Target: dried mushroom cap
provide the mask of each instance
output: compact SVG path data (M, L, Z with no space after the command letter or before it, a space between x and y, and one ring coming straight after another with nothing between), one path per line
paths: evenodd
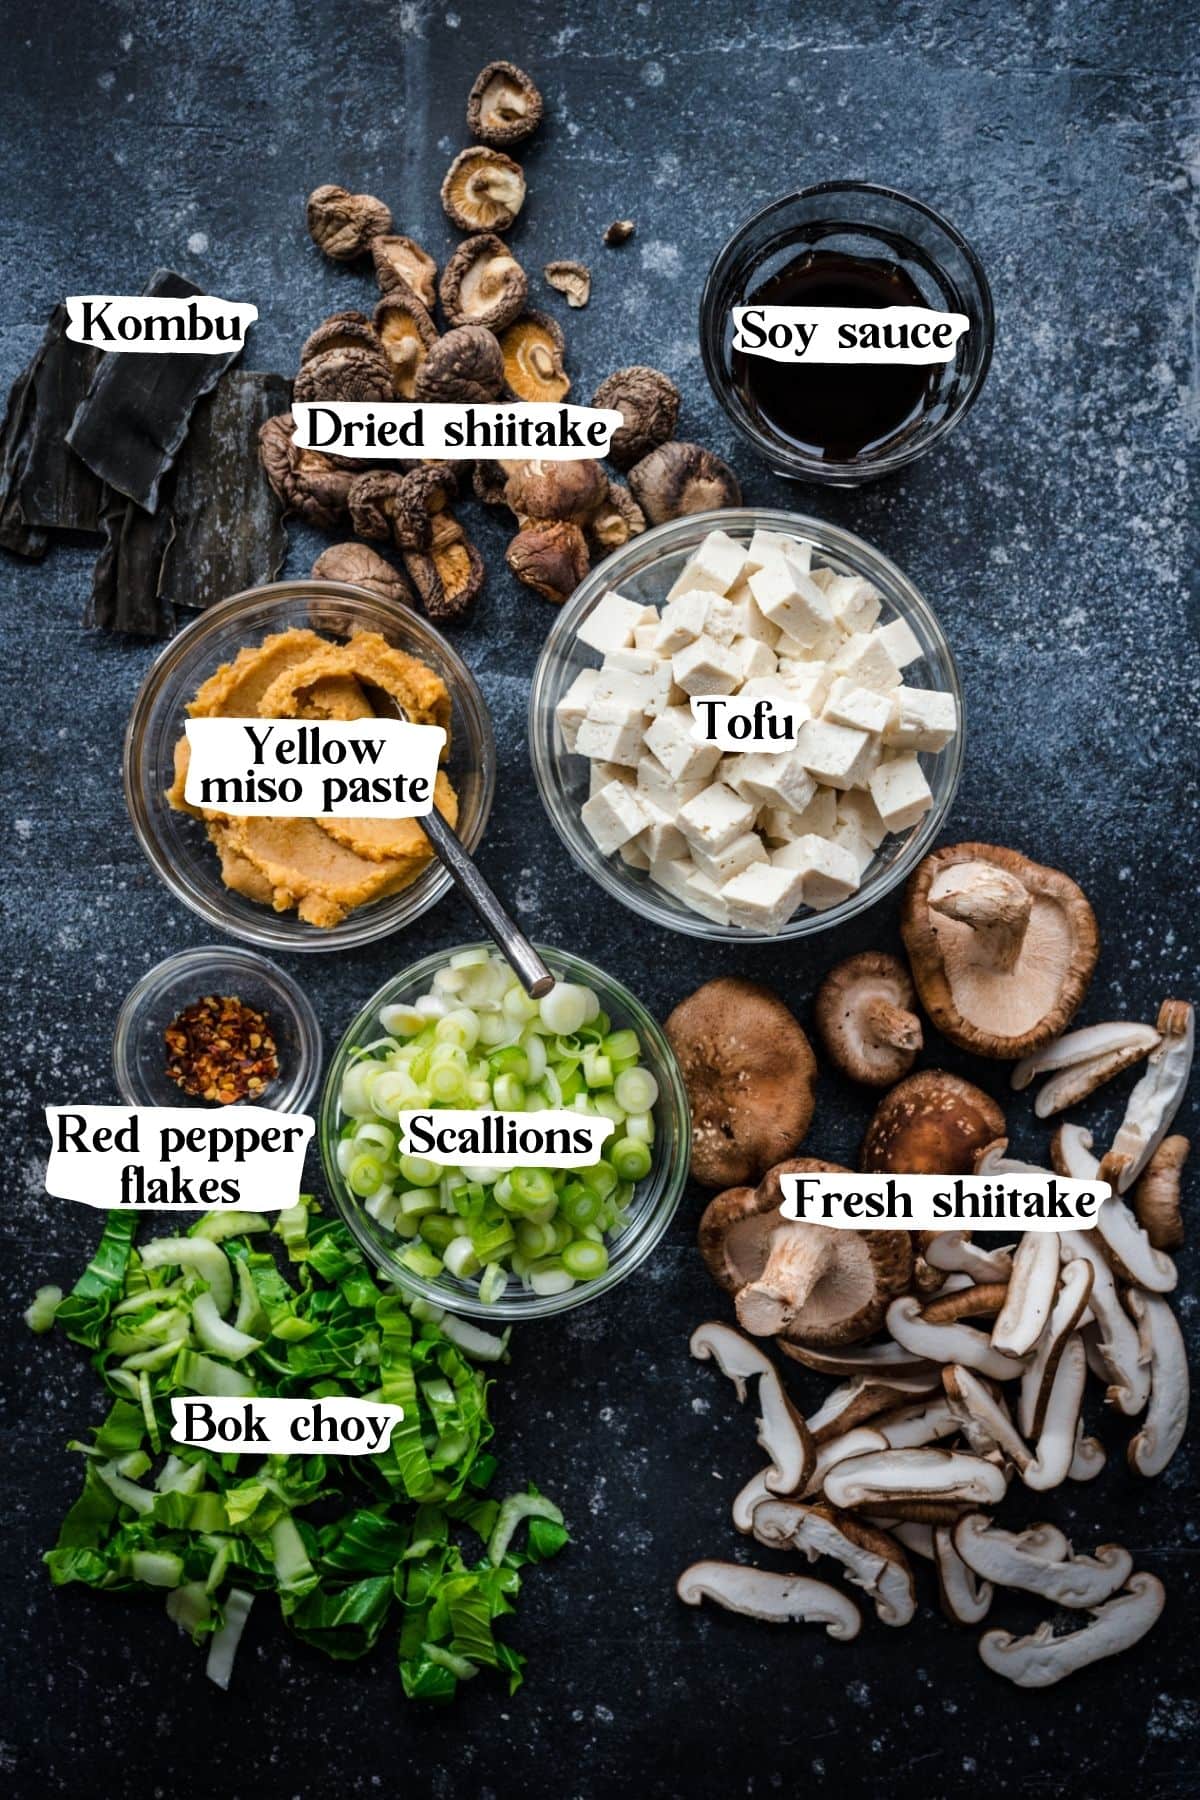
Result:
M623 422L613 434L608 457L619 469L628 469L672 437L676 427L681 398L676 385L661 371L645 365L633 365L615 371L600 384L591 400L594 407L615 409L622 414Z
M294 400L300 402L327 401L381 401L393 398L392 375L383 347L375 349L351 347L323 352L302 364L295 379L293 391Z
M378 469L366 471L353 480L347 497L354 531L361 537L372 540L396 542L400 546L414 531L413 521L420 517L420 509L406 485L407 477L397 469Z
M617 247L628 241L634 234L636 230L636 221L626 219L612 221L606 228L603 234L603 242L608 247Z
M335 260L350 261L366 253L375 239L391 231L392 217L388 208L373 195L353 194L340 186L327 184L319 187L309 195L306 214L309 233L322 251Z
M484 403L497 398L504 381L504 367L499 343L490 330L478 325L456 327L436 342L416 374L414 392L416 400L470 403Z
M453 327L474 322L496 332L518 317L526 303L528 287L525 271L502 240L493 233L479 233L464 241L446 266L440 283L440 299L448 321Z
M329 315L307 338L301 348L299 360L301 365L326 352L350 348L364 349L378 356L380 348L379 339L366 314L352 308Z
M355 542L347 542L329 546L314 562L311 575L314 579L342 582L364 588L380 597L398 604L410 606L416 601L412 589L404 574L367 545Z
M571 308L581 308L587 305L591 289L591 272L584 263L571 260L558 260L545 264L542 275L549 286L564 294Z
M696 1563L683 1572L675 1585L678 1596L684 1603L696 1606L706 1597L728 1610L767 1622L824 1622L829 1637L848 1642L857 1636L861 1626L861 1616L853 1601L841 1591L811 1577L779 1574L732 1563L708 1560Z
M480 458L475 461L472 471L472 486L475 497L484 505L497 506L505 504L505 489L508 477L502 464L492 459Z
M977 1154L1005 1132L1004 1114L995 1101L980 1088L946 1071L934 1069L911 1074L883 1097L868 1127L860 1154L863 1172L973 1174Z
M740 486L734 473L721 458L697 445L672 441L661 445L629 470L629 482L636 499L653 525L692 513L739 506L742 498Z
M628 488L623 484L609 479L607 496L586 524L589 543L603 554L618 547L646 530L646 518Z
M565 462L530 459L518 463L508 476L504 494L505 502L519 518L536 521L569 520L582 524L590 518L607 497L608 480L600 463L589 458Z
M438 338L437 329L427 309L411 288L398 279L375 308L375 329L388 363L393 388L397 397L407 400L413 399L416 376Z
M919 864L906 889L901 926L920 1000L931 1019L952 1042L985 1056L1016 1059L1025 1056L1063 1031L1084 997L1096 963L1100 943L1095 917L1084 893L1066 876L1007 849L978 842L940 848Z
M436 515L429 549L425 551L405 551L405 566L420 596L425 611L431 618L443 622L457 621L465 615L484 586L485 568L479 552L468 540L452 514L446 511Z
M590 565L586 541L581 528L574 522L563 520L530 523L523 527L506 549L506 563L521 582L549 600L560 603L568 599L588 571Z
M908 1073L923 1042L920 1022L914 1013L915 993L907 968L896 958L883 952L863 952L839 964L826 975L815 997L816 1026L830 1061L844 1074L869 1086L888 1086Z
M436 302L437 263L413 238L400 235L385 235L375 239L371 246L377 282L385 295L402 283L431 313Z
M452 223L466 232L504 231L513 223L523 204L526 192L525 178L519 164L498 150L478 145L464 150L454 159L442 183L441 194L443 206Z
M259 456L270 485L279 498L285 510L322 529L335 529L345 517L350 490L355 480L354 472L339 467L318 452L302 449L293 442L295 420L289 412L267 420L259 430Z
M506 387L516 399L537 402L549 402L563 400L570 391L570 382L563 365L565 342L561 329L551 316L531 309L499 333Z
M480 72L470 90L467 107L467 123L471 134L489 146L500 147L524 140L536 130L543 116L543 98L529 75L509 61L493 61Z
M665 1032L680 1063L689 1098L693 1129L691 1173L702 1185L717 1188L760 1179L769 1168L795 1150L807 1132L813 1113L816 1064L807 1036L787 1006L770 988L738 977L724 977L704 984L675 1008L665 1023Z

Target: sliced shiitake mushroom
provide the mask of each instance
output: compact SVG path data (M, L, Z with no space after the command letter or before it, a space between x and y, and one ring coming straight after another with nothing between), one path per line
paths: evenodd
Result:
M521 166L499 150L480 145L463 150L453 161L442 183L441 194L443 206L452 223L466 232L503 231L512 225L524 202L527 187Z
M310 194L306 210L308 230L314 241L325 254L338 261L350 261L366 253L375 239L391 231L392 217L388 208L372 195L351 193L338 185L324 184Z
M663 444L629 469L629 484L639 504L652 525L692 513L739 506L742 498L740 485L732 470L720 457L696 444L673 441Z
M511 62L498 60L488 64L475 79L468 97L467 122L471 134L485 144L494 147L503 147L526 139L536 130L543 116L543 102L541 94L529 75Z
M401 235L386 235L373 240L371 247L377 282L382 293L389 293L400 282L413 293L425 308L432 314L436 299L437 263L413 238Z
M504 382L504 367L500 345L492 333L481 325L459 326L439 339L427 354L414 379L414 395L417 400L468 403L484 403L496 399Z
M478 324L496 332L518 317L526 303L528 285L525 271L502 239L493 233L478 233L464 241L447 264L442 276L439 290L442 308L451 326Z
M534 521L524 526L510 543L506 552L506 563L520 581L551 601L561 603L568 599L588 571L590 565L585 537L579 525L569 520Z
M618 469L629 469L671 438L675 430L681 401L679 389L664 373L650 366L632 365L615 371L600 384L591 400L594 407L615 409L622 414L623 423L613 432L608 458Z
M366 544L354 542L347 542L329 546L314 562L312 572L313 579L342 582L364 588L382 598L401 605L412 606L416 600L412 587L402 572Z
M387 359L395 396L405 400L414 399L416 377L431 350L438 340L437 328L423 303L406 283L397 279L378 303L374 315L375 329Z
M546 264L542 273L548 285L565 296L570 307L581 308L587 305L591 289L591 273L585 264L577 261L560 259Z
M565 399L571 386L563 364L565 341L561 328L551 316L536 310L529 310L498 334L503 358L504 382L509 392L517 399L535 402L550 402Z

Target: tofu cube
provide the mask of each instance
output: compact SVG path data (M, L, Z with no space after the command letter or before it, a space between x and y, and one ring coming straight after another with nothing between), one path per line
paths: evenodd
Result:
M822 711L822 717L835 723L874 734L883 732L893 714L893 702L889 695L856 685L845 677L839 676L833 682Z
M823 662L798 662L780 659L776 671L778 678L796 699L804 703L814 715L819 713L823 705L833 678Z
M692 854L696 867L719 887L752 863L769 861L767 852L757 832L752 830L741 835L723 850L712 855L698 848L693 849Z
M902 831L914 825L932 805L932 795L916 754L904 753L881 762L869 779L869 791L881 818L889 831Z
M837 795L836 815L838 824L849 823L872 849L877 848L887 834L887 828L880 816L869 791L855 790ZM831 825L822 835L832 836L835 827Z
M580 815L585 828L603 854L611 855L640 833L646 823L646 817L636 789L617 780L607 785L585 803Z
M791 828L786 835L790 840L812 833L827 838L831 837L836 825L837 813L844 797L831 787L818 785L811 800L801 813L793 816Z
M856 859L844 846L814 834L798 838L772 854L772 862L775 867L791 872L800 879L804 903L816 910L824 910L851 896L858 889L860 878Z
M587 706L599 679L599 671L593 668L587 668L580 671L569 688L556 705L555 715L565 747L570 752L575 752L578 730L586 715Z
M910 688L902 685L894 694L891 713L883 735L885 744L917 750L940 751L954 735L957 728L957 710L953 695L941 691Z
M638 840L646 852L650 863L678 859L688 855L688 843L674 821L675 814L661 807L643 790L637 789L637 796L647 823Z
M643 834L620 846L618 853L621 860L628 866L643 871L648 871L651 866L651 860L642 843Z
M745 570L748 575L762 568L771 560L780 558L789 551L798 562L802 554L798 542L785 534L759 528L753 534L746 552Z
M880 632L853 633L833 655L830 666L833 674L843 676L855 684L880 692L889 692L901 683L900 669L890 655Z
M774 674L777 664L777 658L773 650L765 643L753 637L739 637L731 644L731 650L739 668L741 684L751 679L766 677Z
M749 638L761 642L774 650L781 633L762 613L754 599L747 582L743 582L727 596L727 603L734 616L735 638Z
M651 881L681 900L686 900L687 881L695 871L689 856L656 862L652 862L649 873Z
M739 693L746 697L770 699L778 706L789 710L797 706L797 694L775 673L767 675L748 677Z
M834 618L842 631L847 634L870 632L879 618L881 607L881 597L878 590L869 582L860 577L833 575L827 584L825 590Z
M829 841L838 845L850 853L856 864L860 885L863 876L874 859L874 850L862 835L853 821L838 819Z
M726 883L720 891L728 911L729 922L750 929L773 935L779 931L803 901L803 875L772 862L752 863Z
M749 577L751 593L762 614L790 638L813 654L824 654L836 645L839 635L825 596L819 588L789 555L772 561Z
M606 673L621 672L643 675L652 674L661 664L662 659L650 651L636 648L636 633L634 648L609 652L604 658L601 670Z
M655 691L655 676L651 674L639 674L612 667L606 662L597 673L597 680L588 704L587 717L606 723L615 718L623 718L633 713L644 714L647 702Z
M657 620L656 609L628 599L614 591L606 595L596 606L578 629L577 636L579 640L604 655L614 650L628 648L632 645L634 629Z
M662 616L655 612L654 622L635 627L633 635L633 646L635 650L657 656L656 641Z
M739 684L740 676L737 662L731 651L708 635L702 635L673 655L671 665L675 681L689 696L731 694Z
M704 633L725 647L732 647L737 636L737 611L727 599L720 596L714 596L711 601Z
M575 749L577 753L602 761L623 764L635 769L641 753L645 726L640 710L623 708L613 703L600 703L600 711L610 706L614 717L586 716L577 733Z
M589 764L589 799L612 781L618 781L631 787L635 786L635 773L632 767L610 762L595 760Z
M797 752L805 768L823 785L841 789L854 786L864 771L869 772L872 761L870 753L872 740L866 732L821 719L809 721L802 726L798 737Z
M669 602L661 613L654 647L659 655L669 658L699 637L704 631L713 597L711 593L701 590L688 590Z
M815 792L816 784L797 750L784 753L753 752L726 759L730 766L727 781L739 795L759 806L766 805L795 812L803 810Z
M684 899L694 911L719 923L724 924L729 922L729 911L722 891L713 880L697 867L693 866L685 884Z
M898 617L879 629L877 635L883 642L893 662L901 669L920 659L924 653L919 641L905 620Z
M691 846L700 848L711 856L730 845L738 837L752 828L756 811L755 807L731 789L716 781L680 808L676 822Z
M719 529L708 533L686 564L667 596L669 602L679 594L692 590L704 590L723 595L742 578L747 558L745 549L727 533Z
M680 807L708 784L706 778L676 782L653 754L645 752L637 764L636 783L639 790L666 816L673 820Z
M718 746L698 742L693 736L691 708L671 705L663 709L652 721L645 734L644 744L676 783L702 779L712 774L721 760L722 752Z

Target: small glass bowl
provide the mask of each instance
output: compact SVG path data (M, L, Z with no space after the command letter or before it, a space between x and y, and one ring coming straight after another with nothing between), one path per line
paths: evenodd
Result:
M266 1015L274 1034L281 1073L254 1103L285 1113L305 1112L314 1098L320 1075L322 1051L320 1028L312 1006L300 987L275 964L247 949L214 945L190 948L159 963L140 978L122 1004L114 1031L113 1064L116 1086L127 1106L191 1106L213 1111L213 1104L188 1095L167 1076L164 1031L183 1009L207 995L233 996Z
M551 823L576 863L621 903L652 923L712 941L778 941L807 936L842 924L872 906L906 876L934 842L952 803L961 773L965 742L963 695L954 658L934 614L912 582L887 557L855 535L807 515L757 508L690 514L654 528L612 553L586 577L554 620L535 671L530 695L529 730L532 760L539 791ZM920 642L924 656L904 671L909 684L952 692L959 722L957 734L940 753L922 753L920 760L933 795L933 805L916 827L883 840L856 893L827 911L800 910L774 935L706 919L648 880L647 874L599 851L579 817L589 794L589 759L566 750L554 711L582 669L598 666L598 654L578 639L579 628L605 595L616 589L629 599L659 605L686 561L709 531L719 528L738 540L747 541L759 527L807 539L813 544L818 564L871 580L882 596L881 624L902 617Z
M632 1028L639 1034L644 1062L658 1081L659 1095L654 1110L656 1130L651 1171L637 1186L625 1231L609 1243L610 1262L604 1274L557 1295L539 1296L525 1290L511 1277L505 1293L490 1305L480 1301L476 1284L444 1273L432 1282L413 1273L398 1260L405 1242L376 1221L350 1189L338 1166L336 1150L344 1120L340 1108L341 1083L355 1049L380 1037L379 1011L388 1005L410 1003L430 988L435 975L457 955L481 946L463 943L433 953L383 984L353 1021L330 1061L320 1107L318 1134L325 1179L335 1205L373 1265L406 1292L460 1315L501 1322L553 1317L611 1290L631 1274L649 1255L664 1234L682 1198L690 1165L691 1125L687 1094L675 1056L659 1024L621 983L589 963L558 949L537 946L558 978L592 987L616 1028Z
M965 239L935 210L898 191L862 182L827 182L769 204L736 231L715 258L703 289L700 312L700 335L706 374L718 400L741 435L784 477L833 486L851 487L893 473L927 452L963 418L979 394L991 363L995 321L989 286L979 259ZM733 308L744 303L755 288L805 247L815 247L865 257L887 255L903 267L930 307L966 314L970 328L959 338L954 359L940 367L938 394L917 420L879 448L847 462L828 461L805 452L748 405L737 381L732 360Z
M165 797L174 775L174 746L184 731L187 705L203 681L247 645L292 628L307 628L332 638L346 638L358 629L379 632L388 642L441 674L452 700L451 743L446 769L459 798L458 834L469 851L474 851L483 834L494 796L496 748L486 706L472 674L454 649L421 615L349 584L322 581L281 582L247 591L216 603L169 643L150 669L134 702L124 745L125 798L138 840L156 872L177 898L217 928L261 947L304 952L336 951L374 941L406 927L432 907L451 887L451 877L435 857L410 887L354 910L338 926L324 930L231 891L222 881L218 856L200 820L170 807Z

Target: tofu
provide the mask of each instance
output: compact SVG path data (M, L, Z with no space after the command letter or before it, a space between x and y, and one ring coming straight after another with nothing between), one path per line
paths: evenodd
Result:
M675 782L703 779L713 773L721 759L722 753L718 746L701 743L694 738L690 708L672 705L665 708L654 718L645 733L644 744Z
M700 590L688 590L668 603L660 616L654 647L659 655L668 658L694 641L704 633L713 596L708 592Z
M635 786L635 773L632 767L603 761L592 761L589 766L589 799L612 781L618 781L629 786Z
M647 854L649 864L681 858L688 855L688 843L676 824L672 813L658 806L644 790L637 789L637 797L647 823L637 840Z
M644 872L651 868L651 859L642 845L642 839L640 835L621 846L617 853L621 860L629 866Z
M833 616L839 627L847 635L870 632L877 622L881 609L881 597L874 585L860 577L833 575L826 585L825 591Z
M767 675L748 677L740 691L740 696L754 698L768 698L781 707L792 709L797 706L797 694L775 673Z
M889 721L883 733L884 743L890 746L935 752L945 747L957 730L957 711L954 695L940 691L910 688L903 685L894 693Z
M836 808L837 824L849 823L872 849L877 848L887 835L887 828L880 816L869 791L854 790L838 795ZM831 836L838 826L832 825L822 835Z
M798 541L784 534L757 527L753 534L746 552L745 569L747 575L759 570L772 560L781 558L786 552L790 552L798 563L802 561L802 552Z
M824 663L818 662L798 662L781 659L777 666L776 676L793 698L803 702L815 716L821 711L833 679Z
M807 721L798 733L797 753L804 766L815 779L824 785L841 789L852 787L871 766L871 739L866 732L820 719Z
M656 612L653 623L636 626L633 635L633 646L635 651L647 653L657 656L656 641L661 621L661 615Z
M893 714L893 702L890 695L857 685L845 677L839 676L832 683L822 711L822 717L835 723L877 735L883 732Z
M635 788L613 780L585 803L580 816L586 830L602 854L611 855L640 833L646 825L646 815Z
M845 846L814 834L808 834L793 841L772 854L772 865L799 878L804 903L816 910L824 910L851 896L859 888L860 878L856 859Z
M740 637L731 646L731 650L740 670L740 681L742 685L748 680L770 676L776 671L777 658L773 650L763 641L750 637Z
M696 867L719 887L752 863L769 861L767 851L757 832L752 830L741 835L723 850L713 855L694 847L692 857Z
M890 655L880 632L853 633L833 655L830 666L832 675L841 675L856 685L882 692L889 692L901 684L900 669Z
M673 820L680 807L708 785L707 778L675 781L652 753L646 751L639 760L636 773L636 786L663 814Z
M754 599L748 583L742 583L730 593L726 601L734 616L736 635L764 643L768 648L775 649L780 635L778 628L765 618Z
M684 899L691 909L716 922L724 924L729 922L729 911L722 889L700 869L694 866L685 884Z
M932 794L915 753L907 752L882 761L869 779L869 790L880 817L889 831L901 831L914 826L932 805Z
M742 578L747 558L746 550L727 533L719 529L708 533L686 564L667 596L669 603L678 595L691 590L704 590L723 595Z
M762 614L790 638L812 653L825 654L833 649L838 640L838 632L824 594L791 557L787 555L773 560L749 577L751 593Z
M898 617L879 629L877 635L882 640L889 655L898 668L903 669L924 655L922 646L911 628L904 619Z
M645 723L640 712L624 710L619 716L604 719L586 716L577 733L575 749L577 753L602 761L623 764L635 769L642 751Z
M797 750L781 753L752 752L726 759L730 767L726 776L727 783L743 798L752 799L760 806L767 805L795 813L803 810L815 793L816 783Z
M859 884L874 859L875 852L852 820L839 818L828 841L848 851L855 861Z
M635 636L635 647L631 649L612 651L605 656L602 666L602 673L625 672L641 675L650 675L661 666L662 659L653 652L636 648L636 633Z
M578 629L577 639L605 656L611 651L632 647L634 629L657 620L657 609L628 599L614 591L606 595L596 606Z
M707 635L702 635L672 656L671 666L675 682L690 696L703 695L721 695L733 692L741 682L738 663L731 650Z
M812 799L800 814L794 816L790 830L786 835L790 840L812 833L829 839L835 829L838 809L845 797L830 787L818 785Z
M656 683L661 686L661 672L667 675L666 687L669 687L669 670L666 665L659 665L659 672L647 674L631 672L617 667L612 667L606 662L597 673L597 678L587 709L587 717L604 723L634 713L640 716L645 713L648 703L656 691Z
M752 863L720 888L721 896L727 908L729 922L773 936L789 920L803 900L803 875L789 868L777 865L773 862Z
M757 808L724 784L718 782L712 784L682 807L675 821L692 847L701 849L711 856L726 848L738 837L752 828Z
M555 716L567 752L575 752L578 731L586 714L588 703L594 691L599 678L599 671L593 668L585 668L579 672L569 688L556 705Z
M731 648L737 636L737 611L728 600L720 596L714 596L711 602L705 626L705 634L712 638L724 647Z

